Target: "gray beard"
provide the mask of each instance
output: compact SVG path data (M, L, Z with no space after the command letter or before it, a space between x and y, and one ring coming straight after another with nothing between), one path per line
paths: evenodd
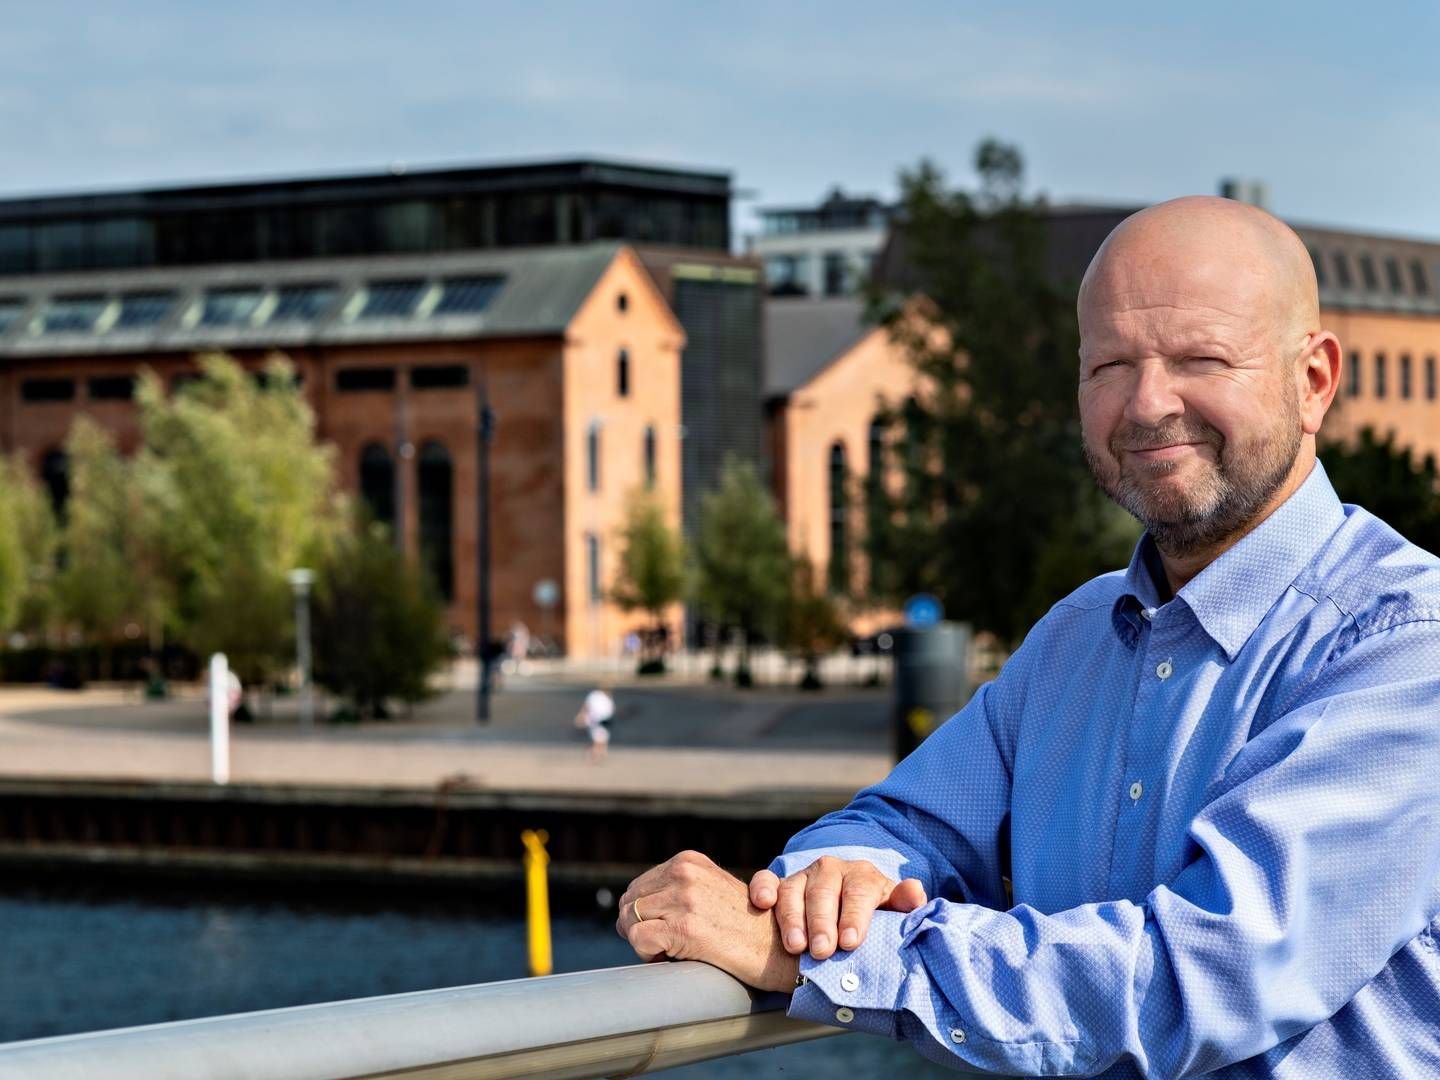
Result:
M1119 432L1110 439L1111 462L1101 461L1086 440L1083 449L1092 474L1104 493L1138 520L1165 554L1182 557L1194 555L1214 546L1249 526L1285 481L1296 460L1303 438L1296 404L1281 421L1278 442L1275 438L1229 453L1225 439L1207 424L1202 431L1165 429L1149 433L1133 428ZM1206 440L1217 449L1215 472L1206 488L1178 499L1156 499L1141 479L1122 472L1120 445L1162 445L1177 438ZM1153 469L1150 475L1158 478L1179 467L1172 463Z

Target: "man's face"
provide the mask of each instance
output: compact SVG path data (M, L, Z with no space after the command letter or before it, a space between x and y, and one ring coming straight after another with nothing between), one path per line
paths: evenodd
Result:
M1081 312L1081 363L1079 397L1085 454L1096 480L1107 495L1135 516L1168 554L1183 556L1199 552L1239 531L1261 512L1293 468L1301 443L1299 389L1294 373L1301 342L1287 342L1251 280L1226 274L1224 266L1155 266L1115 267L1087 296Z

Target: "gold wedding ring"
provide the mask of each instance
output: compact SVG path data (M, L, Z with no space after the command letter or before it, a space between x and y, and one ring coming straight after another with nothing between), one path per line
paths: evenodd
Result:
M641 913L638 906L638 898L632 901L632 909L637 923L645 921L645 917Z

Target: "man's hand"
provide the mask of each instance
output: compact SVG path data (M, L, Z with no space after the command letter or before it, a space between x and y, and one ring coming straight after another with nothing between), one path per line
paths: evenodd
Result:
M799 970L798 959L784 951L774 916L750 904L745 884L696 851L685 851L636 878L621 897L616 928L643 960L693 959L711 963L757 989L791 992Z
M928 901L920 880L911 878L896 883L865 860L848 861L824 855L805 869L782 880L769 870L757 871L749 885L750 904L762 911L773 908L786 952L798 956L808 945L813 959L828 959L838 947L848 950L858 947L865 938L875 909L907 912L917 909Z

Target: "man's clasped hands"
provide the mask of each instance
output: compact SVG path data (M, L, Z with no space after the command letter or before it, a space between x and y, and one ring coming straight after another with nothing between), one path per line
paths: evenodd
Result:
M643 960L684 959L708 962L757 989L788 992L796 986L801 954L807 949L816 961L859 946L866 936L875 909L909 912L928 902L925 890L917 878L895 882L869 863L823 856L804 869L782 879L768 869L757 872L748 886L697 851L684 851L636 878L621 897L616 928Z

